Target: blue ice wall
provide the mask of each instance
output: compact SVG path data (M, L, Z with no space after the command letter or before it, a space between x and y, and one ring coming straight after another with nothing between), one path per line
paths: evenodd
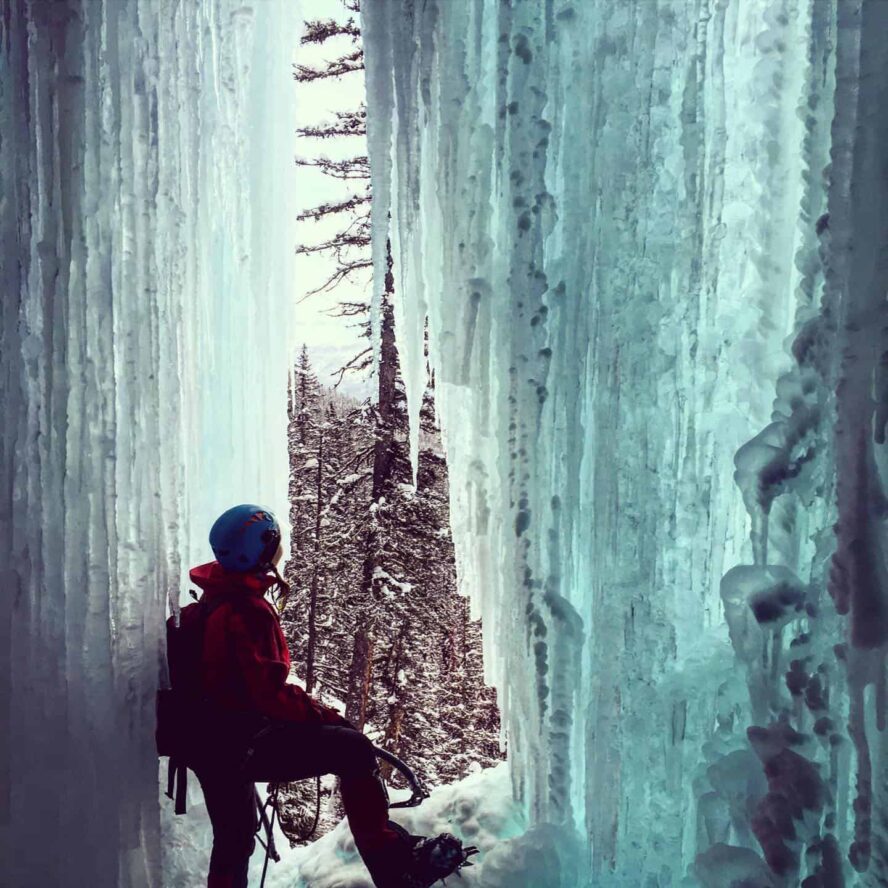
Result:
M886 576L885 548L886 296L888 287L888 5L880 0L545 0L376 0L363 6L376 231L393 242L399 342L415 419L425 383L424 326L447 449L460 581L484 619L489 668L504 710L515 790L536 825L532 843L551 835L551 886L870 886L888 880L888 735L885 730Z
M287 516L286 398L293 211L290 53L298 40L299 17L283 0L247 5L226 0L16 0L2 5L0 32L0 478L0 884L7 886L194 886L202 877L163 877L158 767L154 746L154 693L160 673L160 641L167 597L177 599L188 563L210 558L205 539L211 519L233 502L259 500ZM182 857L183 842L167 843L167 856Z

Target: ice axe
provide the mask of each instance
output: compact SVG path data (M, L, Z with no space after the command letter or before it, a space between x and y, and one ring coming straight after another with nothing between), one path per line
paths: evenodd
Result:
M429 797L429 793L406 763L393 754L379 747L373 746L374 751L377 757L385 761L402 773L410 786L412 794L409 799L389 804L389 808L404 808L417 806L425 799Z

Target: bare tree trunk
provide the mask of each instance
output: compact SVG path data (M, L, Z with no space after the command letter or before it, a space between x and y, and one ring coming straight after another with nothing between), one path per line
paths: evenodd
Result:
M373 645L371 636L364 625L359 625L354 636L353 652L349 672L349 684L345 715L346 719L351 722L360 730L364 727L370 687Z
M382 306L379 379L377 411L378 415L375 436L372 487L372 500L376 503L384 496L391 482L394 466L396 380L398 369L398 356L395 338L392 298L394 285L390 242L387 246L387 271ZM357 616L355 640L349 672L349 684L346 717L360 728L364 725L372 678L372 650L374 645L376 577L379 560L379 539L377 529L371 525L366 536L362 583L360 612Z
M385 281L385 293L383 298L380 337L380 356L378 402L378 424L374 451L373 494L374 502L383 496L392 476L394 457L396 379L399 367L394 325L394 313L392 301L394 284L390 243L387 243L387 271Z
M406 710L404 705L399 701L389 707L389 722L383 742L383 747L397 756L399 738ZM389 781L394 767L387 762L380 762L380 772L384 780Z
M317 461L316 502L314 553L314 560L309 600L306 678L306 689L308 693L312 692L314 685L314 667L316 655L317 631L317 603L319 576L321 569L321 529L323 466L324 456L324 435L322 426L319 431Z
M389 717L383 741L383 747L394 754L398 755L400 736L406 711L405 689L401 687L398 676L403 666L403 645L405 629L402 625L396 640L391 671L393 688L391 697L395 700L389 704ZM380 770L384 779L389 780L393 766L383 761L380 765Z

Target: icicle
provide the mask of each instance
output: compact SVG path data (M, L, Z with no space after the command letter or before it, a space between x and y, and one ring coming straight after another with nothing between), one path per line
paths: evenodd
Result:
M373 350L373 367L378 368L380 357L382 297L387 270L388 246L391 233L390 217L391 211L391 178L392 174L391 155L393 91L392 80L392 46L387 22L374 15L368 15L366 8L362 8L362 38L365 44L371 41L375 49L371 56L365 56L365 83L367 94L367 105L380 108L382 113L367 115L367 136L372 187L371 206L371 244L374 283L370 301L371 338Z

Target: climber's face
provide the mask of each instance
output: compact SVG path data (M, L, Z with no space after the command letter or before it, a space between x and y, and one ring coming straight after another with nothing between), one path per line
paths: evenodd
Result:
M281 542L278 547L272 559L273 564L277 567L280 562L283 555L283 546Z

